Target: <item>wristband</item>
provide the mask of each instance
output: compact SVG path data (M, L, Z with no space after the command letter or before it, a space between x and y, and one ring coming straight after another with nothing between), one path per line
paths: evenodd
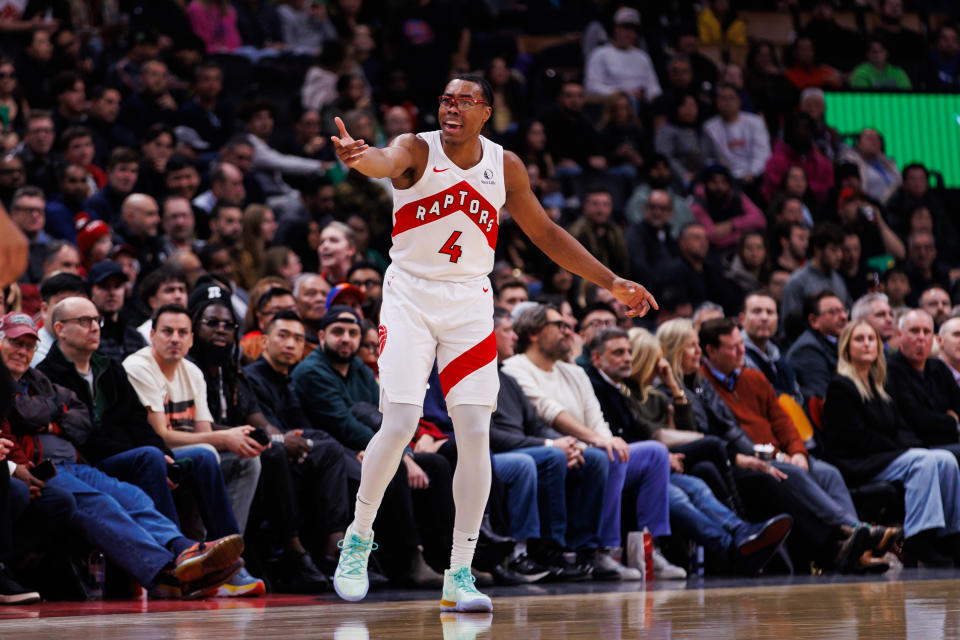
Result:
M545 439L545 441L544 446L548 447L552 447L554 443L554 440L552 439Z
M270 436L271 443L275 443L280 444L284 444L284 435L280 434L274 434Z

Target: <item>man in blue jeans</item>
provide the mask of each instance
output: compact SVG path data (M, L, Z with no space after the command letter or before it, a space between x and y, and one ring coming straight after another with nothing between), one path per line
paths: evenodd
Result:
M198 507L209 539L239 533L216 454L205 447L190 447L171 452L147 421L146 412L120 363L96 352L100 342L99 313L93 303L82 297L71 297L56 304L51 313L51 330L57 338L55 343L37 369L55 383L72 390L90 411L93 428L87 440L78 448L86 460L108 474L139 487L152 499L158 511L179 526L179 520L171 491L176 485L168 477L168 464L189 458Z
M88 540L141 584L158 594L191 597L222 584L242 569L243 540L237 534L199 544L184 537L176 525L156 510L151 499L139 488L117 480L82 462L74 443L83 444L92 430L88 409L68 389L54 384L43 374L29 367L38 337L37 329L29 315L15 312L5 315L0 323L0 357L14 379L16 397L9 418L3 422L3 433L17 444L10 452L10 459L18 464L14 476L34 487L38 481L30 470L37 464L50 460L56 467L56 475L45 482L48 486L71 493L77 504L70 523L79 528Z
M526 540L531 539L551 540L561 549L569 545L576 549L599 547L598 532L609 463L603 450L579 447L576 439L553 430L541 419L517 382L501 370L497 407L491 421L490 440L498 473L508 484L514 474L527 466L535 466L537 480L532 492L539 509L510 503L511 533L518 541L510 567L521 574L532 561L526 555ZM641 578L638 571L625 567L613 560L609 554L600 552L581 558L580 566L570 566L555 552L538 554L538 559L546 563L554 578L572 580L581 578L585 567L596 579L633 580ZM513 356L517 338L509 312L497 307L494 312L494 332L497 339L498 364ZM495 456L511 456L499 464Z

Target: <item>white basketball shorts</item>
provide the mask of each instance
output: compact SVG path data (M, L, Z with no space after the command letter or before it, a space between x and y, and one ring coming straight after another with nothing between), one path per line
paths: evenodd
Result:
M489 279L485 277L464 283L422 279L392 265L385 273L379 331L380 337L379 367L381 391L381 409L385 399L391 402L423 406L428 380L435 360L448 409L461 404L473 404L495 408L499 387L496 340L493 331L493 295Z

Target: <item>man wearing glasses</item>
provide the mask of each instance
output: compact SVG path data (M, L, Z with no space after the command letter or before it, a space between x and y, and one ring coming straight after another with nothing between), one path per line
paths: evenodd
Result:
M367 593L366 559L374 547L372 525L384 493L419 422L428 379L435 360L439 366L439 374L460 453L453 483L456 508L450 569L446 573L440 607L456 611L492 611L492 601L474 587L470 570L490 485L489 426L499 387L496 341L493 331L493 291L488 275L492 270L499 225L499 212L504 206L536 245L565 269L608 289L639 316L657 303L642 285L617 277L549 218L531 190L526 167L519 158L479 134L492 114L492 89L482 77L461 74L449 82L439 100L439 131L400 135L385 149L372 148L363 140L353 140L340 119L335 119L341 135L331 138L341 162L371 178L391 178L394 189L392 264L385 275L380 330L381 409L384 423L367 447L353 522L347 530L334 582L337 593L347 600L361 600Z
M119 361L148 345L146 341L133 324L129 323L120 313L125 303L125 288L128 278L120 266L112 261L103 261L93 266L88 274L87 283L91 290L91 298L102 318L102 324L99 353Z
M25 186L17 190L13 197L11 205L11 219L29 240L29 259L27 271L21 278L21 282L38 283L43 279L43 264L47 247L53 239L44 231L45 221L45 208L46 202L42 190L34 186Z

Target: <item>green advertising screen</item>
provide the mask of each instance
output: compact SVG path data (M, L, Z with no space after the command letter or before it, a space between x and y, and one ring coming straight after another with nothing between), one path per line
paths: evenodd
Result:
M826 97L826 121L843 135L855 134L867 127L874 128L882 133L886 146L886 154L894 159L901 168L912 162L921 162L931 170L941 172L946 188L960 188L960 94L912 94L827 92Z

